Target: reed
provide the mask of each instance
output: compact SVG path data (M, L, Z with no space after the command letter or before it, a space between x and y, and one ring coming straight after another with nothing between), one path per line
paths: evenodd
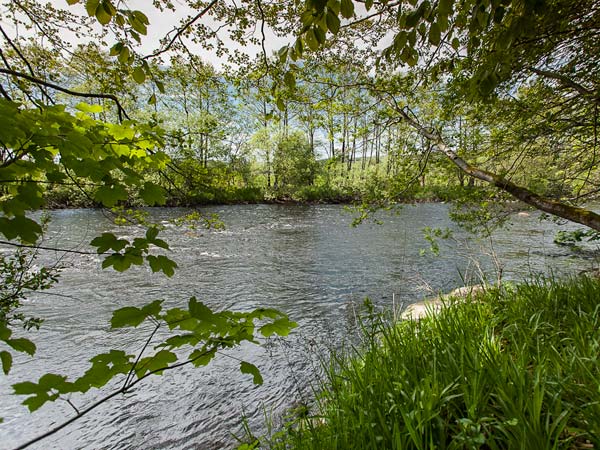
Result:
M362 324L366 345L334 354L326 368L327 376L309 416L295 417L283 430L260 443L261 447L311 449L536 449L600 448L600 282L589 277L562 281L539 280L520 285L492 289L462 301L451 301L436 314L420 320L388 324L381 318L372 316Z

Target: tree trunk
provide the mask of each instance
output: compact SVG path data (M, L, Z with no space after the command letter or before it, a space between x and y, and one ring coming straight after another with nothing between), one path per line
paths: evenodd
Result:
M427 129L401 109L396 109L407 123L418 131L424 137L431 141L439 151L447 157L460 169L468 175L491 184L507 192L521 201L547 213L584 225L600 232L600 215L586 209L566 204L556 200L541 196L498 175L488 171L480 169L471 165L462 158L453 150L446 145L439 133Z

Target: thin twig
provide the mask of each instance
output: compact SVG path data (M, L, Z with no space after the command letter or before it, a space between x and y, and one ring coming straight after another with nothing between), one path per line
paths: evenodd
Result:
M155 57L159 55L168 51L179 37L181 35L192 25L201 18L216 4L218 0L213 0L210 4L191 19L180 28L178 28L175 34L166 46L159 50L149 55L144 56L142 59L147 59Z

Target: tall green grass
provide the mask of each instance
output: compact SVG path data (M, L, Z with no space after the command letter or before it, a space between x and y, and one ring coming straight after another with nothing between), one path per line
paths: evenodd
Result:
M437 315L420 320L387 325L381 319L365 322L366 347L334 355L327 370L328 377L317 398L311 416L295 418L283 431L261 442L261 446L275 448L321 449L533 449L600 448L600 283L587 277L559 282L540 281L501 289L492 289L481 295L448 305Z

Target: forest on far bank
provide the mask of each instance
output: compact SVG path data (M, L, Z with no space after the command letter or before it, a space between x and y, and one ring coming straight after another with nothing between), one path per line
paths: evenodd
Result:
M597 168L597 102L588 94L594 90L572 79L535 70L502 83L498 75L474 87L463 75L469 58L459 56L463 45L456 38L439 41L439 61L429 58L427 66L397 71L389 62L377 61L377 71L368 63L377 52L357 43L341 52L329 44L294 61L286 48L218 69L181 45L174 51L149 60L134 53L134 46L122 40L111 46L95 42L77 43L61 40L60 34L44 31L52 40L29 37L10 40L6 30L2 48L4 98L26 103L49 101L104 123L118 123L126 110L126 126L141 124L150 131L168 162L144 169L142 182L113 182L110 204L142 205L145 197L138 192L147 182L161 187L160 203L172 205L274 201L386 203L431 200L472 200L483 202L507 197L458 167L419 129L438 130L457 155L477 168L494 173L541 196L579 202L595 198L600 179ZM59 182L42 183L40 190L48 207L103 206L103 178L89 179L87 170L80 176L63 165ZM575 71L591 49L581 45L567 70L583 78L582 70ZM588 36L583 34L573 42L564 42L555 52L575 51L575 46L586 43ZM418 122L418 128L397 114L400 105ZM47 9L36 13L56 19L60 10ZM12 7L15 24L24 11ZM591 76L584 81L593 86L592 68L583 67ZM398 40L414 39L401 31ZM340 31L335 40L351 39ZM91 25L82 18L79 27ZM533 56L539 50L525 47ZM431 44L431 34L422 35ZM127 152L116 149L117 156Z

